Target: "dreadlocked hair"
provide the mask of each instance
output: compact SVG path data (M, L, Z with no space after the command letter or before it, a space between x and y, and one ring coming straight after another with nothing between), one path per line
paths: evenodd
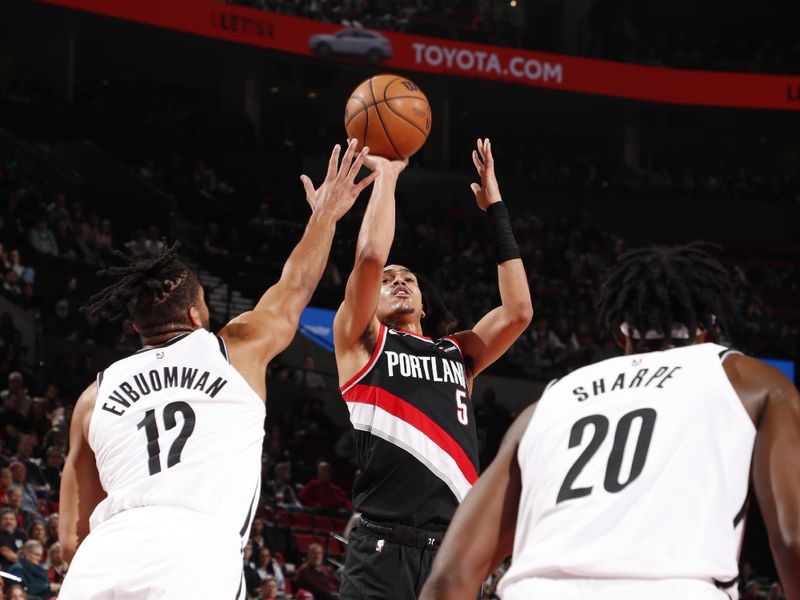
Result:
M727 270L707 250L709 245L698 242L674 247L653 246L624 253L607 273L597 301L598 324L607 333L616 335L622 323L627 323L630 332L640 332L638 338L630 337L635 349L641 351L691 343L698 328L707 331L712 341L717 341L721 333L725 333L725 319L732 304L732 284ZM673 327L684 325L689 333L689 339L673 338ZM645 340L645 331L659 333L659 339Z
M167 247L156 257L137 261L118 251L114 251L114 255L124 266L114 266L98 271L97 275L115 280L112 284L91 297L80 310L89 314L101 314L111 321L127 316L131 317L143 336L166 326L187 322L187 308L197 301L197 290L198 282L194 274L178 257L179 242L175 242L171 247Z
M433 337L445 336L451 333L458 322L447 306L431 280L424 275L416 274L422 296L423 307L426 317L426 321L436 328L429 333Z

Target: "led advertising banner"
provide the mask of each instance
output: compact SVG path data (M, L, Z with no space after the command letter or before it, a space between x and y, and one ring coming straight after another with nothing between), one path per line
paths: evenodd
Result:
M800 110L800 76L718 72L663 68L537 52L383 31L350 28L303 18L291 17L209 0L37 0L42 2L194 34L322 59L354 61L373 66L376 71L402 70L471 77L565 91L671 104L766 109Z

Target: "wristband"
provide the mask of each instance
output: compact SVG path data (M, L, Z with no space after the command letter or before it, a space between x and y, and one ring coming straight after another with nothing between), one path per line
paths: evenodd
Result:
M492 239L494 245L497 265L509 260L521 258L521 254L519 248L512 231L509 213L504 203L501 201L489 205L487 209L491 231Z

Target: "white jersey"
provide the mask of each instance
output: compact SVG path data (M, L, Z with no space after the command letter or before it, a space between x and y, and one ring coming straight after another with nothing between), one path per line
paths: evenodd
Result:
M94 452L102 486L108 495L96 508L90 519L91 530L120 512L139 507L167 507L184 509L212 517L221 529L246 539L259 495L265 411L265 404L228 360L223 339L202 329L174 339L162 346L142 350L115 363L98 376L97 398L89 426L88 441Z
M618 357L579 369L551 385L544 393L518 448L522 487L511 568L498 586L503 598L523 598L522 589L533 590L529 583L539 578L549 586L561 579L701 581L717 594L711 583L735 580L751 460L756 430L721 366L727 349L714 344L702 344L656 352Z

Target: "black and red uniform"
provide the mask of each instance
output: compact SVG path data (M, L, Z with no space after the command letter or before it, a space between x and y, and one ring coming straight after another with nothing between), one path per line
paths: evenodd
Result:
M460 346L453 336L435 340L404 331L390 329L381 323L370 360L363 369L341 388L354 429L356 457L360 471L354 484L353 507L363 515L361 521L351 534L340 597L348 599L416 599L427 576L433 556L456 509L478 477L478 444L473 410L467 385L467 370Z

